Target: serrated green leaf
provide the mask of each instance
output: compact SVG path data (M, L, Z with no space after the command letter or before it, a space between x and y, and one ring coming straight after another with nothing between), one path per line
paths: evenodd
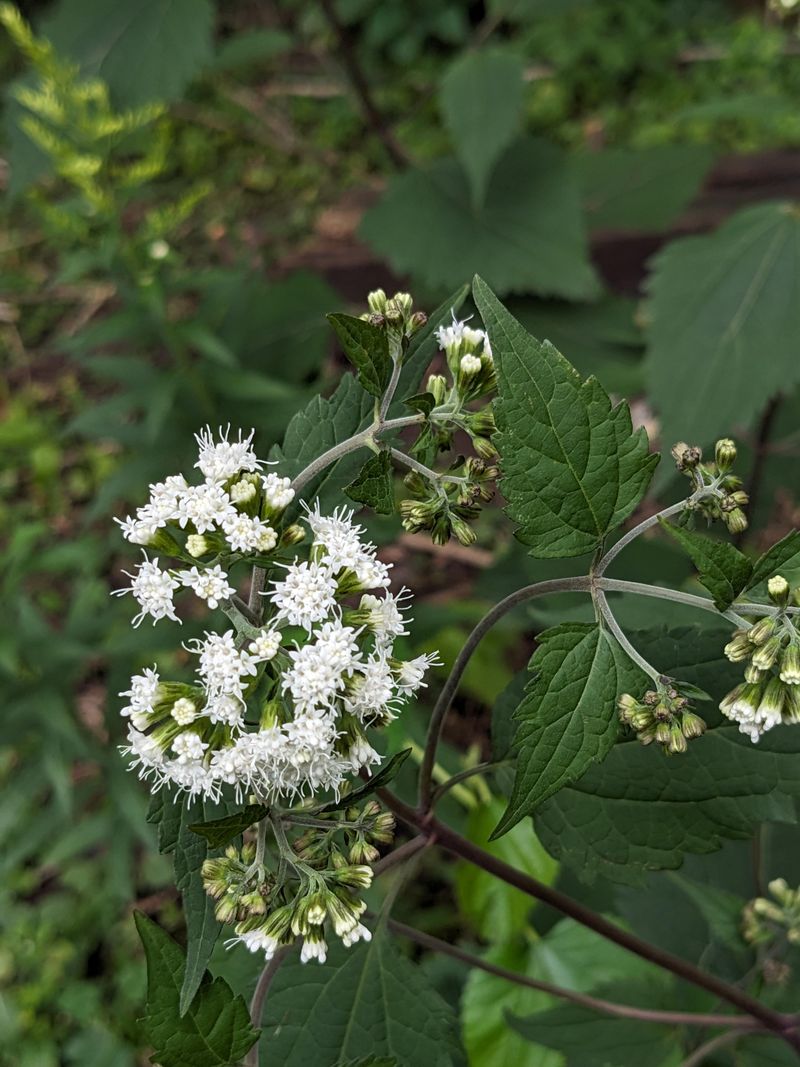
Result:
M467 178L456 159L442 159L425 170L411 170L392 178L382 199L364 215L360 233L399 273L408 273L433 288L454 285L479 269L498 293L533 292L579 300L590 299L599 293L599 284L589 260L579 204L578 189L567 158L554 146L527 138L512 145L499 160L490 180L484 204L478 211L473 207Z
M482 939L492 944L503 943L524 930L527 919L535 903L529 896L506 884L474 865L461 862L457 865L455 881L456 897L462 913ZM499 840L491 841L490 835L503 810L503 800L493 797L490 802L473 809L468 816L466 837L495 856L549 885L553 884L558 872L558 865L545 851L528 825L517 825Z
M699 571L698 579L711 593L718 611L726 611L741 592L746 588L752 572L753 566L750 560L730 543L714 540L661 519L660 524L685 550Z
M594 229L663 229L672 223L697 192L714 159L714 150L707 145L693 144L675 144L644 148L613 148L595 152L584 152L575 157L576 169L580 179L589 226Z
M429 315L426 324L413 335L404 356L395 398L389 410L390 416L405 414L402 398L419 391L425 373L438 349L437 331L441 325L447 325L462 306L470 291L469 284L462 284Z
M440 105L444 119L462 166L468 175L474 206L479 207L483 202L489 177L499 156L510 143L519 129L522 103L524 66L521 57L507 50L492 48L464 53L449 67L441 83Z
M222 979L212 979L206 972L186 1015L179 1014L179 1003L185 963L181 949L167 933L143 914L136 912L135 921L145 952L147 963L147 1006L144 1025L148 1040L155 1050L155 1060L163 1067L234 1067L255 1043L259 1033L252 1028L244 999L236 996Z
M305 408L295 414L288 425L282 444L274 446L270 453L270 459L279 462L279 474L293 478L322 453L364 428L371 421L375 401L359 384L354 375L346 374L330 398L314 397ZM304 499L318 498L323 508L339 503L341 487L352 479L363 461L363 454L355 453L330 466L307 484L303 492ZM299 501L295 500L285 514L288 520L299 512Z
M378 929L370 942L346 950L339 942L331 946L327 963L312 968L295 961L284 963L275 980L266 1003L264 1030L270 1058L282 1067L333 1067L340 1062L371 1055L393 1057L401 1067L450 1067L458 1062L459 1052L455 1031L456 1021L453 1009L429 986L422 971L398 952L386 933Z
M518 753L514 785L509 805L493 836L503 834L569 782L579 777L592 763L604 758L613 746L619 731L616 701L621 692L637 686L639 674L611 636L597 626L571 623L555 627L539 635L539 645L530 663L534 676L515 715L517 726L515 745Z
M532 554L545 558L579 555L596 550L604 538L632 512L646 492L659 456L649 453L645 429L632 430L629 408L624 402L614 408L596 378L583 381L566 359L549 342L539 343L510 315L481 278L474 279L473 295L492 344L498 375L498 397L494 405L498 429L495 441L501 456L502 484L508 512L519 526L517 537L530 547Z
M138 105L147 101L171 101L179 98L187 86L211 60L213 52L214 6L209 0L141 0L132 6L111 4L103 0L62 0L42 24L42 32L60 52L77 61L85 74L100 77L108 83L114 103L118 106Z
M661 417L663 440L669 445L682 439L706 445L736 426L750 426L772 396L800 382L800 367L794 339L800 331L800 216L793 204L767 203L740 210L712 235L686 238L669 243L656 258L648 284L648 351L645 364L649 387Z
M219 848L223 847L232 841L255 823L265 817L269 809L261 805L248 805L240 811L228 816L207 822L192 824L189 828L192 833L202 836L211 848Z
M345 354L356 369L359 382L372 396L378 398L382 396L391 375L392 365L386 330L360 318L339 313L334 313L327 316Z
M395 509L393 478L393 471L390 454L385 450L381 450L367 460L355 480L345 487L344 491L351 500L365 505L377 513L385 515L392 514Z
M753 566L752 573L745 588L752 589L780 571L783 567L796 568L800 563L800 531L792 530L757 559Z
M373 775L359 787L348 794L343 793L341 799L327 803L320 807L314 809L314 814L320 814L339 811L344 807L359 803L373 793L376 789L381 788L393 780L412 750L408 748L396 753Z
M405 406L423 414L428 417L436 404L435 398L431 392L424 392L407 398L403 402Z

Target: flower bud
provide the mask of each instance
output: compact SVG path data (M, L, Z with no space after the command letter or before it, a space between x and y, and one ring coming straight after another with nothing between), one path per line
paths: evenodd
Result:
M754 645L760 645L767 641L774 633L776 627L776 623L773 616L765 616L753 625L747 632L747 636L750 642Z
M725 438L717 441L715 447L715 462L720 473L726 473L733 465L736 459L737 452L735 442L729 438Z
M305 530L298 524L291 524L283 530L280 540L280 547L288 547L302 542L305 538Z
M764 680L768 672L757 667L751 663L747 665L744 671L744 677L746 682L751 683L758 683Z
M741 508L737 507L731 511L723 513L725 523L729 531L733 534L738 534L744 532L748 526L748 521L744 512Z
M470 546L476 542L477 536L473 529L462 519L456 515L451 515L450 519L453 532L460 543L465 546Z
M386 306L387 298L385 291L381 288L368 293L367 300L369 309L374 313L382 314Z
M792 686L800 685L800 645L796 641L792 641L783 653L780 662L780 679L785 683Z
M193 701L185 697L182 697L175 701L170 713L172 717L179 725L184 726L191 724L195 719L197 715L197 706Z
M212 549L206 537L200 534L190 534L187 538L185 546L187 553L193 557L198 558L208 553Z
M782 649L784 641L784 637L782 633L776 633L771 637L762 645L757 648L753 654L751 660L753 666L761 670L768 670L775 664Z
M410 336L428 323L428 317L426 313L422 311L417 311L409 317L407 327L407 333Z
M442 375L430 375L427 381L426 390L433 395L436 405L439 406L445 402L447 391L447 379Z
M702 458L702 452L700 448L696 446L691 446L684 442L679 442L670 450L675 462L678 470L683 472L691 470L697 467Z
M724 648L724 654L731 662L737 662L748 658L753 650L753 645L748 636L748 631L739 629L735 632L732 638Z
M782 721L789 724L800 723L800 686L793 684L789 684L785 691L785 697L782 715Z
M670 728L670 734L666 749L668 754L683 754L687 749L687 740L680 726L675 722Z
M771 600L779 607L785 607L788 603L790 588L788 581L782 575L775 575L768 580L767 585L767 589Z
M682 716L681 727L684 737L690 739L701 736L706 731L706 722L692 711L685 711Z
M658 722L655 727L655 740L662 745L667 745L670 741L672 729L668 722Z

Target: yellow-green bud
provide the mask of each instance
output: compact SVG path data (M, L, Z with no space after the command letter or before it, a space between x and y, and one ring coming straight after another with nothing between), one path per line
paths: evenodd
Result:
M302 542L306 536L304 528L298 524L291 524L283 530L280 540L281 547L288 547Z
M767 585L768 594L774 603L781 607L785 607L788 603L790 588L788 581L781 575L775 575L768 580Z
M210 546L207 539L202 534L190 534L187 538L185 547L188 554L193 557L198 558L206 554L210 551Z
M720 473L726 473L733 465L736 459L737 451L735 443L732 439L728 438L717 440L715 448L715 462Z

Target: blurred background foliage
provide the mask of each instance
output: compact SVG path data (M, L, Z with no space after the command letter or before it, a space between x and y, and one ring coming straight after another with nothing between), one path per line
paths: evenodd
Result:
M142 1062L135 1020L143 999L143 967L129 913L135 905L180 934L180 914L171 869L146 821L147 795L118 759L117 695L135 665L181 666L160 629L129 630L129 606L108 596L127 560L110 518L139 503L147 483L192 463L192 433L205 423L255 426L262 451L281 438L292 414L342 374L323 315L344 305L360 310L368 288L404 284L429 309L478 269L536 335L550 337L580 369L634 399L634 413L664 445L733 431L742 443L756 514L744 544L755 549L798 524L800 215L789 203L800 194L800 40L791 6L728 0L407 0L282 0L218 3L208 0L57 0L20 6L38 36L33 39L10 7L3 7L0 273L2 605L0 616L0 1063L13 1067L125 1067ZM406 896L401 911L440 936L480 944L508 964L582 989L593 939L512 895L442 860ZM450 662L487 602L562 565L532 561L511 539L499 510L487 510L476 549L436 549L383 520L371 526L409 585L423 590L415 633ZM680 875L652 875L644 898L601 878L579 894L653 937L666 898L687 943L670 947L698 959L708 952L727 975L747 967L720 944L728 898L714 911L697 903L696 884L723 885L737 908L769 875L796 876L796 836L766 827L755 871L749 841L688 862ZM487 756L490 706L530 654L531 634L555 618L539 606L486 640L468 673L442 758L450 773ZM450 962L427 959L431 977L451 1000L463 997L464 1039L473 1065L574 1063L504 1027L503 1012L529 1013L533 1002L480 973L469 979ZM482 843L495 820L487 785L477 778L448 797L446 816ZM690 575L677 550L649 539L630 551L631 577L683 583ZM542 877L575 889L576 876L519 837L520 828L491 847ZM617 612L628 627L688 621L678 609L626 603ZM246 987L253 961L219 957L218 968ZM421 737L424 711L397 724L396 746ZM608 982L631 977L601 945L596 964ZM582 617L586 605L563 599L558 616ZM671 476L665 464L657 488L668 498Z

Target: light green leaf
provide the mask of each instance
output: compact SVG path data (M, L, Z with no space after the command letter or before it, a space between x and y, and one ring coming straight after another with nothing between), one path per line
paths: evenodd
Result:
M483 202L489 177L500 154L510 143L519 129L522 103L524 66L521 57L505 50L492 48L463 53L447 70L441 84L440 105L444 119L462 166L468 175L474 206L479 207Z
M800 366L795 339L800 331L800 215L792 204L768 203L738 211L715 234L672 241L657 257L648 284L648 349L646 365L650 394L658 406L662 427L662 438L668 446L681 439L706 445L735 428L750 426L772 396L800 382Z
M460 862L456 869L455 888L460 910L483 940L493 944L505 942L521 932L535 903L530 896L502 882L476 866ZM497 797L472 810L468 818L466 836L473 842L517 869L527 873L548 885L552 884L557 875L558 865L545 851L528 825L517 825L500 840L490 841L490 835L502 812L503 802Z
M515 745L518 753L514 786L507 810L497 827L494 836L503 834L569 782L579 777L593 762L603 759L613 746L619 731L616 701L621 692L638 687L641 674L629 661L612 637L595 625L569 623L548 630L538 636L539 645L530 663L534 676L515 715L517 726Z
M264 1024L265 1041L272 1061L284 1067L333 1067L343 1061L371 1056L393 1057L401 1067L450 1067L460 1060L455 1028L456 1020L452 1008L429 986L421 970L400 954L384 931L377 930L371 942L345 950L338 942L331 947L326 965L310 967L293 961L282 964L267 999Z
M706 145L674 144L641 149L613 148L597 152L585 152L574 157L583 192L583 198L589 226L593 229L662 230L673 222L697 192L714 159L713 149Z
M345 487L344 491L350 499L367 506L377 513L385 515L392 514L395 509L393 478L393 471L390 454L384 449L369 458L355 480Z
M800 531L792 530L758 558L753 566L752 573L745 588L750 589L759 585L772 576L780 572L782 568L795 569L800 565Z
M250 827L268 814L269 809L265 805L249 805L235 813L215 820L193 824L189 828L191 832L204 838L210 848L221 848L228 844Z
M378 398L382 396L391 375L392 361L389 352L387 334L385 330L365 320L352 316L337 313L326 316L339 340L345 354L356 369L359 382L372 396Z
M646 491L659 457L649 453L645 429L633 431L627 404L613 405L594 377L583 381L564 357L548 342L540 343L530 336L500 303L482 279L474 279L474 297L492 344L498 371L498 397L494 405L498 428L496 443L501 456L502 486L510 515L519 525L518 537L539 557L573 556L593 551L634 509Z
M59 51L76 60L86 74L98 76L108 83L115 105L129 106L155 100L171 101L179 98L187 86L211 60L213 51L214 7L210 0L143 0L131 5L109 3L105 0L62 0L42 24L42 31Z
M184 959L181 949L167 933L141 913L136 912L134 919L144 947L147 964L147 1006L144 1025L148 1040L155 1050L155 1060L163 1067L234 1067L255 1043L259 1032L252 1028L244 999L234 996L229 986L221 979L212 979L206 972L186 1015L179 1014L180 991L183 983Z
M466 175L454 159L439 160L426 170L410 170L391 179L383 199L364 216L360 234L401 273L407 273L433 288L453 285L479 269L498 293L533 292L579 300L589 299L599 293L598 281L589 260L578 199L578 187L567 160L559 148L527 138L514 144L499 160L490 179L484 204L477 210L473 207Z
M717 541L661 519L660 524L685 550L698 569L698 580L711 592L716 607L721 611L726 611L737 597L747 586L753 567L751 561L733 545L727 542Z

